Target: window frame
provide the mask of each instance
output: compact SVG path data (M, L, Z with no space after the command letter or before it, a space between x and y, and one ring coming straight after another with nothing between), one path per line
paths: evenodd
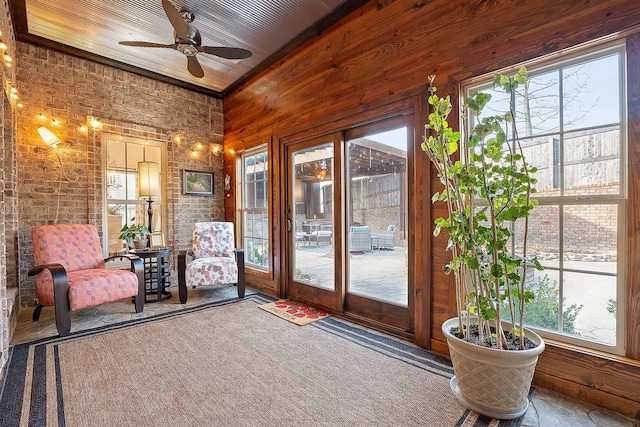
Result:
M103 180L103 204L104 208L103 217L103 234L105 237L103 240L103 249L105 254L110 254L109 241L108 212L109 206L115 204L124 205L124 222L128 225L130 222L127 206L135 206L136 215L143 215L144 219L143 223L146 225L147 219L148 200L139 198L127 199L109 198L109 193L108 189L111 169L109 164L108 151L109 141L114 141L121 142L125 144L135 144L143 147L143 155L142 159L135 160L135 163L147 160L144 148L149 146L159 148L160 152L160 196L153 200L153 206L157 208L161 213L161 227L159 230L153 229L154 233L158 232L163 234L166 242L166 236L168 220L167 211L167 181L165 177L167 176L167 145L162 141L143 138L131 137L127 137L113 133L103 132L101 140L102 140ZM138 173L134 169L118 168L119 172ZM128 163L128 151L125 145L125 159ZM137 185L135 185L135 191L137 195Z
M574 269L564 266L564 257L559 255L558 268L546 267L544 269L558 271L560 293L559 298L563 300L563 284L564 273L579 273L616 276L615 344L609 345L601 342L527 325L542 336L569 344L620 355L625 355L626 338L627 272L627 216L629 168L627 158L628 136L627 126L628 116L627 104L626 43L625 38L616 40L571 50L501 70L506 75L512 74L522 65L526 65L529 76L562 69L591 60L605 57L614 53L618 55L619 119L617 123L600 124L596 126L564 129L562 103L559 104L559 130L551 132L542 132L531 136L535 138L552 135L558 135L560 139L558 156L559 164L553 163L552 167L558 167L560 171L559 179L561 190L560 195L546 196L534 195L540 206L558 206L558 254L564 254L564 238L565 230L563 222L566 206L600 206L613 205L617 206L617 237L616 270L615 274L596 272L588 268ZM617 194L578 194L568 195L564 194L565 185L564 180L565 161L564 142L567 135L596 128L605 128L612 125L619 125L619 190ZM494 73L467 80L461 83L461 93L460 105L464 105L464 97L475 91L481 91L491 87ZM559 317L559 329L561 328L562 312L566 307L561 306ZM462 132L469 132L468 128L461 124ZM471 126L471 121L466 125Z
M238 154L237 188L239 193L238 198L239 201L237 210L238 220L239 237L245 252L245 266L250 269L264 273L271 273L273 268L272 255L273 250L270 231L271 223L271 218L269 214L271 201L269 162L269 153L267 144L262 144L246 150ZM265 186L265 207L246 208L246 198L248 195L246 178L246 159L250 157L254 157L262 154L265 156L265 164L264 177L260 180ZM248 213L253 213L262 214L267 220L265 236L249 236L246 229L245 216ZM265 241L267 248L266 265L254 263L252 260L253 255L248 251L252 251L252 245L247 244L247 239L259 239ZM257 183L258 179L251 182Z

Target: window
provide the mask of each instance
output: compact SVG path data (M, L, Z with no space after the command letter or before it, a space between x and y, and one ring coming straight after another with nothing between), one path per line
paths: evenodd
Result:
M242 204L241 208L242 222L242 232L243 246L245 250L245 261L249 267L266 270L269 268L269 256L270 252L269 241L268 198L268 175L267 152L266 147L262 147L245 153L241 157L241 172Z
M625 46L621 42L542 63L526 64L530 81L520 88L517 100L516 122L526 160L538 168L535 198L540 202L530 218L528 253L537 255L546 270L541 272L535 271L529 284L537 297L530 307L524 321L545 336L622 355L624 351L624 320L626 200L626 189L625 68ZM509 104L504 93L491 89L492 76L480 83L466 88L465 92L484 91L492 94L491 103L483 114L491 116L490 105L498 105L497 110Z
M157 163L159 167L160 195L152 198L153 221L152 228L153 232L165 232L163 207L164 193L164 178L166 149L161 142L122 137L110 134L103 134L105 174L105 193L107 212L106 223L107 237L106 242L108 254L115 254L123 250L123 242L118 238L123 225L135 223L149 227L148 214L148 198L140 198L138 193L137 178L138 162L146 161Z

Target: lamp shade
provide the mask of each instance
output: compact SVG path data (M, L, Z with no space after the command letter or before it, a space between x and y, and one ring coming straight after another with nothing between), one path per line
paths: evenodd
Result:
M156 197L160 195L159 168L159 164L154 162L138 162L138 197Z
M37 130L43 140L48 147L52 148L57 146L61 141L58 137L57 137L47 128L43 126L37 129Z

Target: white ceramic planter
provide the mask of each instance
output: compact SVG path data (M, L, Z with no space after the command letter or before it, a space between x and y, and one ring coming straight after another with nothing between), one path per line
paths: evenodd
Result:
M539 345L533 349L520 351L500 350L468 343L453 336L450 332L451 328L458 326L458 318L453 318L446 321L442 326L442 330L446 337L455 374L450 383L452 390L460 402L468 408L486 416L499 419L513 419L522 416L528 408L529 404L528 395L539 354L544 350L545 344L541 337L534 332L525 328L525 334L531 341Z

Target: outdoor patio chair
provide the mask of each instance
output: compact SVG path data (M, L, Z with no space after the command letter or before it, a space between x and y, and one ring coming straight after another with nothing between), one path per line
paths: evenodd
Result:
M187 301L187 287L195 288L201 286L232 284L236 285L239 299L245 297L245 270L244 249L234 247L234 225L230 222L203 222L194 224L193 229L191 250L180 251L178 257L178 282L180 303L184 305Z
M295 243L296 247L298 246L300 242L302 242L304 247L304 243L307 242L308 233L305 231L302 222L299 220L295 220Z
M370 233L374 239L372 240L378 249L385 248L392 249L396 246L398 238L397 237L397 228L395 224L390 224L386 230L375 230Z
M28 276L36 276L36 284L38 304L33 313L33 321L38 322L43 306L54 306L57 330L61 337L70 334L71 318L70 312L134 296L136 314L143 311L145 295L144 266L140 258L136 256L117 256L104 258L99 236L95 226L87 224L58 224L33 227L31 232L36 266L28 272ZM115 260L128 260L129 270L105 268L105 264Z
M369 226L351 226L349 229L349 252L367 252L371 250L371 235L370 231Z
M330 245L332 242L332 230L327 228L329 226L316 223L310 223L309 226L309 233L305 236L311 246L311 242L315 242L317 247L321 242L328 242Z

